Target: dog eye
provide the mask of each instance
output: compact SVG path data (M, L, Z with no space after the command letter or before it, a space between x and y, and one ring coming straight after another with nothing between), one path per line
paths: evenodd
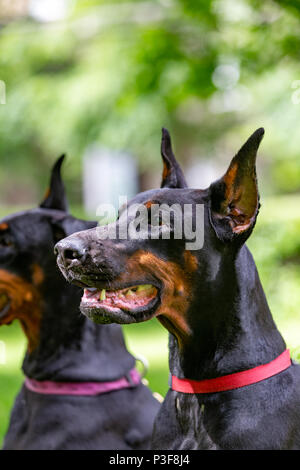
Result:
M0 247L2 247L4 248L13 246L13 242L10 236L9 235L5 235L1 237L0 238Z
M148 209L148 225L156 226L160 226L160 227L164 225L161 211L159 211L158 215L157 213L153 214L152 213L150 209Z
M53 227L53 234L54 244L58 243L61 240L67 236L63 229L62 229L59 227Z

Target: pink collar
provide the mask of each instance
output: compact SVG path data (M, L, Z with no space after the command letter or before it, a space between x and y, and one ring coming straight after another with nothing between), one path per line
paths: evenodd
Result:
M180 379L175 376L172 376L172 390L180 392L193 394L212 393L231 390L253 384L259 382L277 374L291 366L290 351L287 349L275 359L267 364L261 365L251 369L223 376L216 378L198 381L186 379Z
M26 377L25 382L26 388L33 392L50 395L65 395L90 396L99 395L113 391L127 388L131 388L137 385L141 382L141 376L135 368L129 371L128 375L114 381L106 382L63 382L39 381Z

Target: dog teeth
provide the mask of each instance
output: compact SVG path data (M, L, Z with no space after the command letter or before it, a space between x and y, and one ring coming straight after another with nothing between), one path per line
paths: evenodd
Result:
M98 300L102 301L106 300L106 290L104 289L101 290L100 299Z
M137 291L139 292L152 289L152 285L148 284L144 284L146 285L142 285L138 286Z
M134 286L126 290L114 291L108 291L109 295L108 294L109 299L114 300L112 299L116 296L120 298L128 297L132 297L136 295L138 293L140 294L144 292L150 291L154 287L150 284L143 284L145 285ZM106 289L102 289L99 296L99 301L103 301L107 299L107 293Z
M137 293L146 292L152 289L154 287L150 284L146 284L144 285L140 285L127 290L125 293L126 298L127 297L130 297L134 295Z

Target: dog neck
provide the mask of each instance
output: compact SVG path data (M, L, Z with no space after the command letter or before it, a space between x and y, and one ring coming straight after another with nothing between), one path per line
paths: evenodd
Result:
M44 298L41 321L36 348L32 351L27 351L23 364L23 370L26 376L38 380L45 380L70 382L83 381L93 382L111 381L126 375L130 369L134 366L135 360L126 349L120 325L96 325L81 314L79 310L80 299L82 292L79 288L66 284L60 293L59 286L56 286L56 294Z
M252 368L271 361L285 350L284 341L277 329L270 312L254 261L247 247L243 246L234 257L228 256L220 262L218 272L212 284L197 287L199 300L188 313L191 335L183 346L179 348L177 341L174 336L170 335L170 369L172 374L182 378L188 378L198 380L208 379Z

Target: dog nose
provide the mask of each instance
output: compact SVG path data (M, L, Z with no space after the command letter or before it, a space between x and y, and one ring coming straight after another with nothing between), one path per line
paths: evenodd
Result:
M66 267L72 264L76 264L76 261L82 262L85 258L86 250L80 240L70 240L64 239L66 240L62 240L55 245L54 250L55 255L57 255Z

